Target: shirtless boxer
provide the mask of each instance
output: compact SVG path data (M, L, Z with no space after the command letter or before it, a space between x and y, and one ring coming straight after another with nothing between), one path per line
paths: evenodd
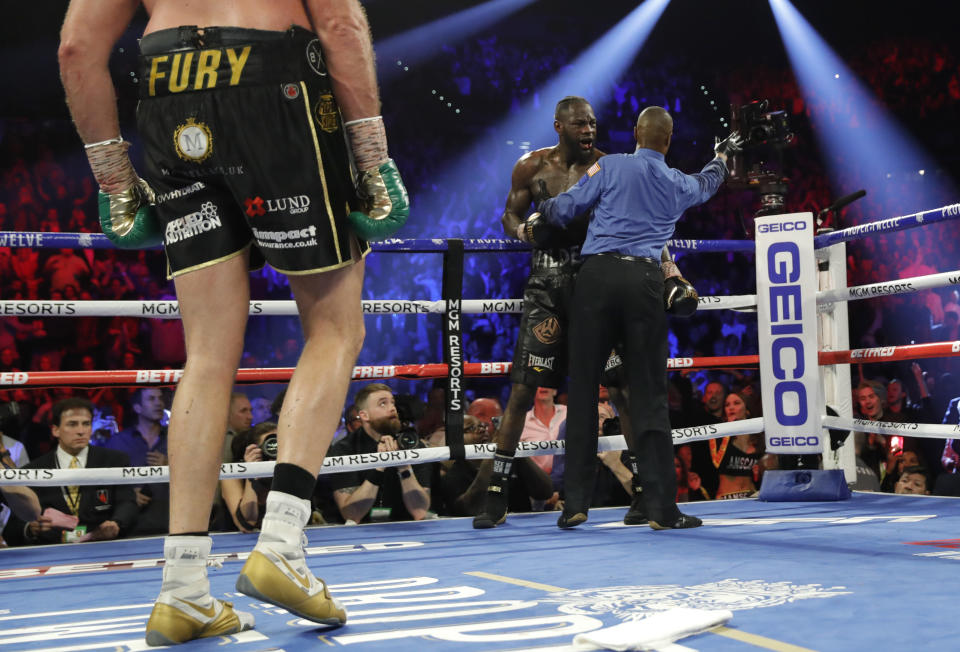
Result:
M559 144L527 153L514 166L509 193L501 220L505 233L529 242L534 246L530 275L524 293L524 309L511 372L512 387L502 422L495 436L496 450L494 459L483 464L471 491L486 490L484 506L472 523L476 529L492 528L505 522L507 501L506 488L512 462L535 391L540 386L557 388L566 373L567 341L567 311L579 258L579 251L586 235L588 216L584 216L565 230L542 224L536 232L519 233L529 208L572 187L604 153L595 148L596 120L592 107L583 97L568 96L557 102L554 126ZM620 414L624 437L630 437L625 398L617 388L622 385L622 366L618 355L612 354L603 379ZM625 520L628 525L645 523L646 519L634 468L634 496ZM670 283L673 291L693 292L685 282L664 248L664 275L675 279Z
M107 235L121 246L142 247L155 232L163 235L169 273L174 279L186 338L187 362L175 396L169 428L170 534L165 540L163 582L145 632L148 645L163 645L238 632L253 627L253 617L212 596L205 569L212 542L206 532L218 474L229 400L242 351L249 306L248 269L265 261L288 275L304 331L305 343L279 416L279 453L260 536L237 581L237 590L318 623L335 626L346 622L346 611L307 566L301 543L315 481L337 424L354 363L365 337L360 296L369 234L384 235L405 219L406 193L387 150L367 19L357 0L204 0L145 0L150 17L141 44L138 127L146 152L145 183L132 168L121 133L107 60L140 4L134 0L72 0L62 29L59 59L68 104L101 191L101 222ZM350 153L359 175L355 188Z

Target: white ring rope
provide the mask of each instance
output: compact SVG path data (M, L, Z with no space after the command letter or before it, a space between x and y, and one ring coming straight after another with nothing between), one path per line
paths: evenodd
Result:
M168 466L142 466L86 469L0 469L0 485L57 486L75 486L97 484L119 485L169 482ZM320 475L450 460L449 447L432 447L407 450L328 457L324 461ZM762 432L762 417L738 421L672 430L674 444L680 444L721 437ZM220 479L271 477L275 461L258 462L226 463L221 465ZM565 440L544 441L520 441L515 457L564 454ZM493 458L496 446L492 443L466 446L466 459ZM625 450L627 446L623 435L598 437L598 451Z
M822 426L829 428L890 435L903 435L912 437L936 439L952 438L960 436L960 425L886 422L874 421L863 419L846 419L838 417L824 416L822 420Z
M823 304L908 293L960 284L960 270L954 271L901 279L839 289L822 291L817 293L817 304Z
M24 300L0 300L0 317L30 316L35 317L137 317L159 319L180 319L180 314L178 301L96 300L78 301ZM364 314L441 314L447 311L446 300L366 300L362 301ZM465 314L494 314L523 313L523 299L471 299L460 301L460 311ZM736 296L721 296L700 297L699 310L756 308L756 295ZM298 316L295 302L291 300L250 301L249 316Z

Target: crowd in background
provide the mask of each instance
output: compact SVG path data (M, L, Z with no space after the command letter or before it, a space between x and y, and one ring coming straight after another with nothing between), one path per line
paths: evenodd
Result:
M864 178L855 166L844 167L815 145L814 121L823 119L868 132L873 125L849 105L837 105L800 92L791 73L752 62L696 76L683 56L646 61L588 97L598 115L600 149L611 152L632 150L631 129L638 110L651 103L669 108L677 124L669 164L692 172L708 159L718 123L727 106L764 98L787 113L796 140L783 150L782 172L789 180L786 209L818 212L838 195L864 187L868 196L827 223L838 228L952 204L951 159L960 139L955 127L960 116L960 61L949 47L918 40L879 38L847 63L884 107L913 133L923 135L936 159L949 162L920 176L913 170L893 170L882 179ZM384 89L384 108L392 152L412 197L412 217L400 235L407 238L504 238L499 221L514 161L527 150L555 143L516 140L491 148L492 156L475 162L475 174L456 188L437 183L450 159L493 132L490 125L532 103L550 106L559 98L538 97L538 90L576 53L579 42L568 23L556 22L550 42L486 35L444 47L444 54ZM0 232L97 232L96 188L69 123L52 119L42 122L3 118L0 123ZM119 317L65 317L5 312L0 321L0 371L180 368L185 355L178 320ZM0 300L173 300L162 252L4 246L0 248ZM849 303L852 348L960 339L958 293L947 289ZM848 245L848 284L855 285L959 269L960 253L955 222L868 237ZM4 433L21 441L32 458L54 449L49 415L56 401L72 396L88 397L96 406L95 427L106 433L134 422L130 388L0 390L0 403L17 403L20 417L3 422ZM367 337L358 364L431 363L444 359L438 315L371 315L366 318ZM885 388L898 378L919 421L941 423L960 390L960 372L955 358L923 361L920 376L909 363L869 364L856 371L856 385L874 380ZM755 354L758 349L754 314L711 310L671 324L671 357ZM364 299L439 299L441 280L438 255L375 253L368 260ZM752 192L727 190L705 206L689 211L677 226L677 239L748 239L759 199ZM678 254L680 268L702 295L750 294L755 291L753 255L742 253ZM529 267L527 253L469 253L464 268L464 298L520 298ZM300 332L295 318L254 316L250 322L242 367L293 366L299 352ZM757 405L755 371L673 373L675 428L698 420L710 382L722 385L725 394L747 390L748 402ZM519 323L518 314L465 315L465 358L470 361L510 361ZM289 290L282 276L268 269L254 273L253 298L289 299ZM468 385L468 397L506 401L506 380L483 379ZM917 447L932 491L938 474L950 473L930 447ZM875 470L880 484L899 466L886 460L893 448L887 438L871 437L867 447L885 446ZM709 456L680 454L677 467L707 480ZM394 390L428 404L429 382L395 381ZM247 389L249 397L265 401L279 394L279 386ZM438 89L464 110L458 114L431 97ZM762 440L749 444L762 459ZM706 498L700 484L689 493ZM914 445L900 442L901 455Z

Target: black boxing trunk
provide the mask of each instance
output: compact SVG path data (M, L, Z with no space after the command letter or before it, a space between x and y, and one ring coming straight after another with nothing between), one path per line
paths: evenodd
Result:
M280 272L305 275L350 265L370 250L352 231L346 217L357 201L342 122L317 35L298 27L282 32L226 27L181 27L149 33L141 41L138 128L146 149L145 177L155 191L171 276L217 263L251 249L251 267L259 266L264 260Z
M561 272L559 268L552 268L546 273L532 273L527 282L524 292L524 307L511 372L511 382L534 387L542 386L558 388L566 375L568 311L572 296L574 276L571 272Z

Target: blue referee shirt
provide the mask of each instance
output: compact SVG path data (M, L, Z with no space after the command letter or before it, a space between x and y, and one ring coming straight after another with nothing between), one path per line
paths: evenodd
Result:
M614 154L601 157L571 189L545 201L539 210L547 221L561 226L592 209L587 236L580 255L587 255L611 252L652 258L659 261L663 247L673 234L675 224L686 209L703 203L713 196L727 175L726 165L720 158L713 158L698 174L688 175L667 166L663 154L650 149L640 148L632 154Z

